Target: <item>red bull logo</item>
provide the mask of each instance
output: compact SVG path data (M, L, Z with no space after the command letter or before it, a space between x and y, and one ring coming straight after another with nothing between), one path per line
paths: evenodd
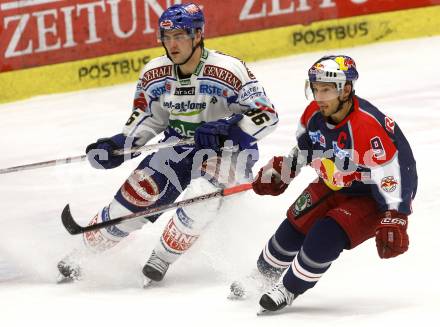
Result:
M323 70L324 69L324 65L320 63L316 63L310 70L310 73L315 74L318 72Z
M335 60L335 62L339 64L339 66L340 70L345 71L353 67L355 67L355 63L353 59L345 57L336 57Z
M397 187L398 183L394 176L388 176L381 179L381 188L386 192L393 192Z

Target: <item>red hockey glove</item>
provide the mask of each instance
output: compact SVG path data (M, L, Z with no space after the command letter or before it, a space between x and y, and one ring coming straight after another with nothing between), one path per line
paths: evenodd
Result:
M391 258L402 254L408 250L409 242L408 235L406 231L408 222L406 215L399 213L394 210L386 211L376 230L376 245L379 256L384 259Z
M279 195L285 191L288 186L290 182L295 176L295 172L291 170L292 164L292 158L288 158L280 156L274 156L265 166L261 168L256 178L252 184L254 192L260 195L270 195L275 196ZM283 169L283 165L285 166Z

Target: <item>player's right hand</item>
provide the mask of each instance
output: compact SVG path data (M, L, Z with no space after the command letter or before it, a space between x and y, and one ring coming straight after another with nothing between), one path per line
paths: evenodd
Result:
M406 215L393 210L384 212L381 220L376 230L376 244L378 253L381 259L385 259L392 258L401 254L407 251L409 246L409 238L407 232L408 219Z
M263 195L269 195L276 196L281 194L287 189L288 185L295 175L291 170L289 166L283 169L283 164L286 160L286 158L282 156L275 156L263 167L261 168L252 184L253 189L256 194Z
M127 137L123 134L117 134L112 137L108 138L103 138L99 139L94 143L87 146L86 150L87 158L90 163L94 168L99 169L111 169L120 166L124 161L124 155L112 155L113 151L117 150L122 149L126 146ZM130 156L133 157L139 154L137 154Z

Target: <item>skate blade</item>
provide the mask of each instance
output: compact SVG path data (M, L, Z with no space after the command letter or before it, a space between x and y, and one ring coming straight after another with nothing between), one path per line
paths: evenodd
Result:
M267 314L268 312L269 311L264 308L260 306L259 309L256 314L258 315L256 316L263 316Z
M142 288L146 289L151 287L153 285L153 281L150 279L146 277L144 277L142 285Z

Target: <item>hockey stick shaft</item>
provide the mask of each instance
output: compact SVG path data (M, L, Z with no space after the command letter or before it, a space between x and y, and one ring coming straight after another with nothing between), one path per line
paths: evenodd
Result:
M246 183L247 184L242 184L210 193L205 194L176 202L155 207L142 211L99 223L83 227L77 224L71 214L69 204L66 205L62 213L61 217L63 225L70 234L74 235L87 232L122 223L127 220L142 217L146 217L183 207L198 203L215 198L228 196L246 191L252 188L252 184Z
M46 161L23 165L0 169L0 174L5 174L19 171L28 170L47 167L72 163L85 161L88 155L79 155L81 156L76 156L53 160ZM173 146L190 145L194 143L194 139L183 139L173 142L167 142L152 144L125 150L117 150L113 152L113 155L123 155L143 151L147 151L156 150Z

